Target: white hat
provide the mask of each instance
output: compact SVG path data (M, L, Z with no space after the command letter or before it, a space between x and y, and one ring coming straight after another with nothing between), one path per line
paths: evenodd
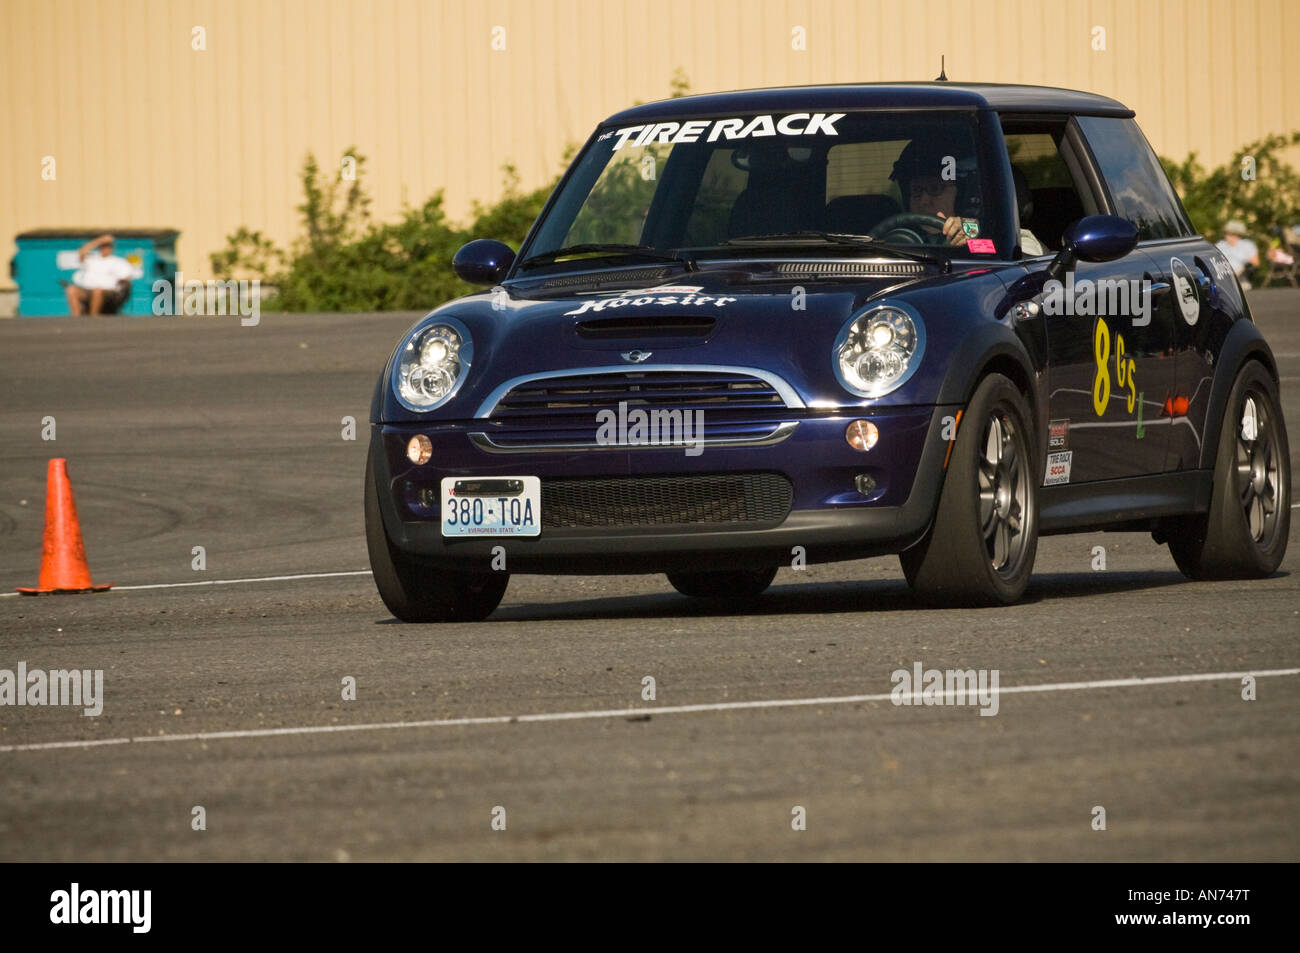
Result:
M1244 237L1248 234L1245 226L1243 222L1236 219L1232 219L1227 222L1224 228L1224 233Z

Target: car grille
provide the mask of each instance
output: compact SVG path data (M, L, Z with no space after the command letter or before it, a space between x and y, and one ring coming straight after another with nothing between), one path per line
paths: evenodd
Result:
M610 411L618 419L620 403L627 410L667 411L697 414L688 419L702 422L706 441L761 442L771 437L782 422L792 418L784 399L772 383L739 370L621 370L550 377L522 382L503 395L489 413L488 435L497 447L517 451L550 446L596 447L601 411Z
M523 382L514 387L498 401L490 416L494 421L543 416L590 418L601 409L616 409L620 402L647 408L722 410L784 408L784 402L773 385L759 378L737 371L658 371L617 371L545 378Z
M543 528L548 529L603 527L608 528L683 525L740 526L778 523L788 515L792 500L792 485L784 476L774 473L742 473L732 474L596 479L541 479Z

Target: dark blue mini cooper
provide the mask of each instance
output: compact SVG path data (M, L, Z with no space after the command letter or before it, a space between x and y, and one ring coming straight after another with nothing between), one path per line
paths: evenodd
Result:
M1281 563L1290 527L1289 455L1274 361L1225 258L1196 232L1128 108L1104 97L1053 88L935 83L763 89L675 99L625 110L599 125L558 186L517 255L499 241L474 240L455 256L457 274L490 290L445 304L418 322L399 342L375 389L365 500L369 552L379 593L396 617L410 621L482 619L500 603L510 573L664 572L676 590L702 599L756 596L782 566L897 553L910 586L942 604L1010 604L1026 591L1039 535L1097 529L1150 530L1191 578L1266 576Z

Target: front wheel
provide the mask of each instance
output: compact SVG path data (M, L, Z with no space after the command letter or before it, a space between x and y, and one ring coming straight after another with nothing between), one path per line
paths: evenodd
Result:
M992 373L980 382L960 422L934 521L923 540L899 556L908 583L920 596L950 605L990 605L1014 603L1024 595L1032 571L1037 545L1037 470L1033 462L1031 418L1024 396L1007 377Z
M777 568L758 570L739 570L704 572L671 572L667 574L668 580L676 590L684 595L700 599L727 600L756 597L769 587L775 576Z
M477 621L487 617L497 608L507 588L509 576L506 572L477 572L437 569L421 563L415 558L394 548L387 535L379 505L379 490L373 462L368 457L365 481L365 517L367 545L375 583L384 604L395 617L404 622L440 622Z
M1251 360L1240 373L1230 395L1218 443L1209 514L1178 520L1169 533L1168 545L1180 570L1191 579L1249 578L1267 576L1277 569L1287 549L1290 515L1290 463L1288 442L1276 386L1264 366Z

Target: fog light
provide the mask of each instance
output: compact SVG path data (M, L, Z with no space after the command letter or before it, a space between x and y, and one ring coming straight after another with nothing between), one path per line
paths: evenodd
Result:
M864 474L860 474L855 477L855 487L858 493L864 496L868 496L875 490L877 485L874 479L870 475Z
M849 424L845 434L847 442L855 449L861 451L868 451L877 443L879 435L877 427L869 421L863 420L856 420Z
M407 458L416 465L423 465L430 460L432 452L431 440L425 435L419 434L409 439L407 450Z

